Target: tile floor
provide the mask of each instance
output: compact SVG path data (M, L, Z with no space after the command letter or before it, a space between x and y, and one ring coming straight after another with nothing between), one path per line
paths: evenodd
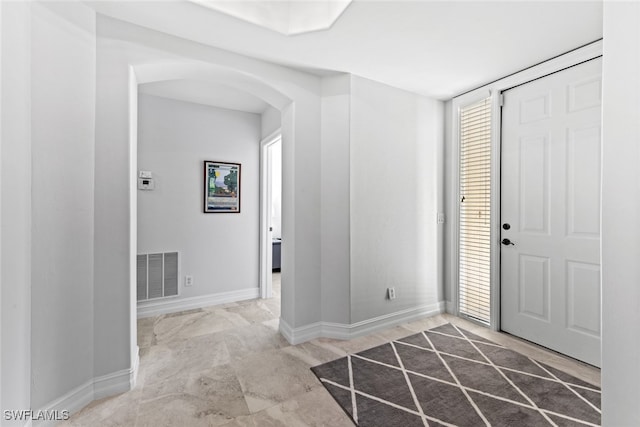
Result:
M310 371L310 367L408 335L450 322L486 338L493 340L591 383L600 385L600 371L594 368L545 350L505 334L498 333L446 314L418 320L349 341L321 338L291 347L277 331L280 308L278 273L274 277L274 298L235 303L138 320L138 341L140 348L140 366L136 388L126 393L93 402L59 426L226 426L230 427L297 426L353 426L351 421Z

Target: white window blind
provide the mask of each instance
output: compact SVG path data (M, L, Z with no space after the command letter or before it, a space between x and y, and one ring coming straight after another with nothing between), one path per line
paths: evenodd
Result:
M486 323L490 323L490 248L491 168L491 106L490 97L460 109L460 172L459 263L459 313Z

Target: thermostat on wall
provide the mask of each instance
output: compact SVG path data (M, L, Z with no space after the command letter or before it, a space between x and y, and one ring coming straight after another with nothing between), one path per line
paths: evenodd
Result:
M152 172L148 171L139 171L138 185L138 189L141 190L153 190L155 187L154 181L153 179Z

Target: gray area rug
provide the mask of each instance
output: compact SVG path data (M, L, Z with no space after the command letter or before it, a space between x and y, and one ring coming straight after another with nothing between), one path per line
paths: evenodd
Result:
M599 388L451 324L445 325L394 341L312 368L312 370L336 401L358 426L366 427L455 426L599 426L601 418L600 406L601 392Z

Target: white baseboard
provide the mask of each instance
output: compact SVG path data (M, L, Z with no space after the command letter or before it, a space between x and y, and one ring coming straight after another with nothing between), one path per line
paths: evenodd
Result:
M142 318L151 317L159 315L194 309L240 301L259 298L260 294L260 290L257 286L256 288L248 288L236 291L224 292L194 297L165 299L157 301L145 301L137 303L137 317Z
M135 351L135 357L133 362L133 366L130 378L130 389L132 389L136 386L137 382L138 373L140 364L140 353L139 355L140 347L136 344Z
M117 371L94 379L93 384L93 400L95 400L110 396L128 391L131 389L132 378L134 375L134 369L124 369L126 370Z
M40 409L45 412L64 411L69 411L69 414L76 412L94 400L93 387L93 380L90 380L72 390L61 397L49 403L43 408ZM33 425L38 427L53 426L57 421L34 421Z
M295 345L313 339L323 337L347 340L359 337L404 323L416 320L420 318L433 316L442 313L445 308L445 302L440 302L434 304L426 305L400 311L380 316L370 319L352 324L343 324L327 322L318 322L296 328L292 328L287 322L281 319L279 329L281 333L290 344Z
M455 308L454 303L451 301L446 301L446 307L445 305L446 311L446 313L453 314L454 314Z
M139 358L134 361L134 367L130 369L125 369L112 373L98 377L92 379L79 386L57 399L44 406L41 411L51 414L56 413L61 414L64 410L71 414L78 411L94 400L129 391L133 388L139 364ZM53 426L61 420L36 420L28 426L43 427Z

